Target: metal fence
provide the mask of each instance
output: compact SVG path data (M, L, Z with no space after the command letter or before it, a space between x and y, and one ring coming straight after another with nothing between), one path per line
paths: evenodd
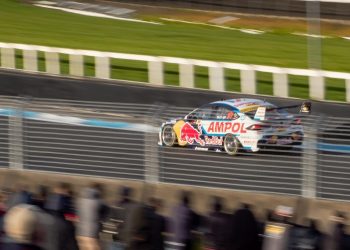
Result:
M158 131L162 122L170 118L184 116L194 108L166 106L162 104L146 105L123 103L100 103L57 100L1 97L0 102L0 167L30 171L42 171L58 173L106 177L165 183L268 193L273 193L342 200L350 200L349 178L350 174L350 118L325 117L314 114L300 117L304 126L305 136L302 146L287 149L283 148L268 148L256 153L242 151L236 156L230 156L224 153L196 151L188 148L176 147L171 148L158 146Z

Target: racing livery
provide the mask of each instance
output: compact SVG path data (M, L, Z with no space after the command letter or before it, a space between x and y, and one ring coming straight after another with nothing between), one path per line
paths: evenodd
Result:
M282 145L286 146L301 145L304 134L300 119L284 109L298 107L300 106L278 107L268 102L257 99L233 99L213 102L194 110L183 118L175 119L166 122L162 124L159 135L159 145L172 146L193 147L204 150L213 149L219 151L224 151L231 155L235 155L241 149L256 152L261 148L270 145ZM311 104L306 102L301 105L300 113L309 113L311 108Z

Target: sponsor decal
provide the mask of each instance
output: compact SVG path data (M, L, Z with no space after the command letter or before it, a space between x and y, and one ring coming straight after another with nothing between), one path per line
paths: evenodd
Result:
M180 140L188 142L190 144L192 144L196 142L200 144L201 146L205 146L205 141L200 138L201 132L201 124L198 124L198 130L193 127L190 123L187 122L181 127L180 132Z
M208 133L227 133L231 132L235 134L240 133L245 133L247 132L244 127L244 123L232 122L220 122L216 121L218 122L211 122L207 130Z
M249 140L250 139L245 139L241 141L243 143L241 144L248 145L252 145L256 143L256 140L255 139Z
M210 149L206 148L200 147L196 147L193 149L200 151L207 151Z
M254 115L254 119L259 120L264 120L265 118L266 111L266 107L259 107L256 112L255 117Z
M251 106L242 108L240 111L244 113L253 111L258 110L256 109L260 106L258 105L253 105Z
M213 136L211 137L206 136L204 137L205 143L205 144L210 145L222 145L223 140L222 137Z
M239 102L241 103L236 103L235 106L237 107L244 106L248 107L251 106L255 106L260 105L258 103L254 102Z

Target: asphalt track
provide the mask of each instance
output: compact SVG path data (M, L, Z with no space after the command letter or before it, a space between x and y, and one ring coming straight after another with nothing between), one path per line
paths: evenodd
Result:
M84 127L83 131L76 126L26 120L24 146L25 152L31 152L24 155L24 166L29 169L102 176L115 178L144 179L145 156L144 133L126 134L117 130ZM298 150L289 151L285 150L271 152L267 151L256 154L245 153L236 157L231 157L221 153L196 151L180 148L159 148L160 181L171 183L225 188L242 190L300 195L302 187L302 152ZM165 103L176 106L196 107L214 100L225 98L245 97L246 95L173 88L154 87L138 84L130 84L107 81L80 79L73 79L0 71L0 95L29 96L47 98L67 99L112 102L123 102L151 104L157 102ZM323 153L318 163L324 163L324 159L337 161L336 166L322 166L323 171L339 169L339 173L319 175L318 179L324 181L319 191L323 198L330 198L348 200L350 195L346 178L334 181L333 177L350 177L348 156L338 155L331 153ZM349 117L350 109L348 104L313 102L313 112L327 116L336 116ZM0 118L1 133L0 138L0 145L5 145L9 142L6 135L7 118ZM300 100L266 97L270 101L279 105L290 105L300 103ZM103 151L94 151L95 147L105 145L107 136L110 145L115 145L114 149ZM8 151L0 150L0 162L6 164L8 160ZM49 132L56 130L65 130L64 135L57 136ZM81 138L86 136L83 146L80 142L73 143L75 139ZM336 188L338 195L333 194ZM91 138L92 133L97 137Z
M139 103L145 104L164 103L175 106L184 107L197 107L212 101L231 98L252 97L252 95L248 95L233 93L227 93L202 90L195 90L172 87L149 87L152 85L124 82L90 79L78 79L21 73L17 71L8 71L0 70L0 95L21 96L29 96L41 98L50 98L76 100L112 102ZM318 114L323 114L327 116L350 117L350 111L349 104L319 102L313 101L313 113ZM279 105L290 105L299 104L301 100L271 97L266 96L265 99Z

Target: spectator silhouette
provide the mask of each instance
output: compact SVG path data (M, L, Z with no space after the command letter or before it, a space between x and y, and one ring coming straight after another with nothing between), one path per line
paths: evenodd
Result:
M38 188L37 192L34 196L32 202L32 204L44 210L47 199L49 195L49 188L46 186L40 185Z
M37 230L39 223L38 212L36 207L30 205L24 204L20 204L13 207L9 210L5 216L4 223L4 227L7 238L6 242L2 244L1 249L4 250L43 250L36 244Z
M336 212L334 216L331 217L331 227L326 243L326 249L329 250L342 250L346 249L345 246L345 224L344 224L346 219L344 214L340 212Z
M233 216L232 227L231 241L231 245L230 249L235 250L257 250L259 246L258 229L258 225L256 220L248 204L243 204L241 208L236 211Z
M151 240L152 250L164 250L164 233L166 233L166 221L165 217L158 212L162 209L163 205L162 201L160 199L152 198L151 197L150 202L152 218L151 224L152 222L151 231Z
M190 207L190 193L186 192L182 192L180 204L174 207L172 213L172 229L174 236L174 241L179 244L183 246L181 249L187 250L192 249L193 241L192 232L198 225L198 217Z
M215 250L226 250L230 249L229 247L230 233L230 216L222 211L223 209L223 203L222 199L218 197L214 197L212 206L212 210L208 217L208 229L209 229L207 237L209 242L209 244L213 246Z
M79 244L79 248L83 250L100 250L101 248L99 239L99 235L101 227L101 223L105 216L106 208L102 199L102 192L103 190L101 184L94 183L83 190L77 204L77 209L79 220L77 229L77 233Z
M48 213L52 216L53 220L52 222L53 227L48 229L52 232L47 236L51 238L48 241L49 249L56 250L78 250L77 242L75 236L75 228L73 222L65 218L67 214L71 213L71 201L70 192L71 188L69 184L63 183L59 183L52 194L49 195L46 206L45 207Z
M315 220L312 219L308 222L310 222L309 227L309 233L311 238L313 239L314 243L314 250L322 250L323 248L323 235L319 229L318 224L319 223Z
M54 188L52 193L48 195L47 200L45 204L45 210L55 213L58 211L60 212L67 213L70 211L70 207L71 199L69 195L70 187L71 189L70 184L62 182L57 184Z
M125 229L125 224L128 217L129 219L130 208L136 203L133 199L133 189L129 187L122 187L120 190L119 194L120 198L115 202L115 206L112 206L111 210L110 211L110 217L114 219L115 222L116 220L116 228L117 234L112 237L116 241L121 241L125 242L128 237L127 233Z
M133 202L133 198L132 200L133 194L133 189L129 187L122 187L120 194L121 198L117 205L121 207L123 207Z
M2 193L0 193L0 248L1 250L1 245L2 239L4 234L3 221L6 211L6 194Z
M8 200L7 207L8 210L20 204L31 204L32 202L32 194L28 191L28 187L24 185L18 185L15 190L16 190L9 198Z

